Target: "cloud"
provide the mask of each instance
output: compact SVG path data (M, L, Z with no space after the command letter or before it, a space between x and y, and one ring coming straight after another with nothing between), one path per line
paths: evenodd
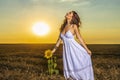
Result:
M59 0L59 2L67 4L72 4L74 6L82 6L92 4L90 3L94 0Z
M38 0L32 0L30 1L36 2L40 1Z
M76 6L81 6L90 5L91 4L93 0L47 0L49 1L41 0L30 0L33 4L37 4L41 3L52 4L50 5L54 4L58 5L62 4Z
M59 0L62 2L75 2L80 0Z
M73 6L81 6L90 5L91 3L91 1L81 1L83 2L79 2L73 3Z
M42 1L46 2L50 3L48 2L59 3L64 3L69 2L73 2L82 1L80 0L47 0L49 1L41 0L30 0L33 2L37 2Z

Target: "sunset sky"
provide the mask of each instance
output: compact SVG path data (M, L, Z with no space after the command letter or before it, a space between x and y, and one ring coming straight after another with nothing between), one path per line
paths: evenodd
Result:
M73 10L75 10L79 15L81 19L82 23L82 27L80 28L81 34L87 44L120 44L120 0L0 0L0 41L1 45L3 43L55 43L57 40L59 33L59 29L64 19L65 14L70 11ZM37 22L43 22L47 23L50 27L50 30L47 34L43 36L39 36L33 33L32 29L33 25Z

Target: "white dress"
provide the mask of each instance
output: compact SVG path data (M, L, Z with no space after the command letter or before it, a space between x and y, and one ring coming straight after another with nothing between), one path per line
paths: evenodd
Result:
M94 80L94 74L92 64L91 57L83 47L75 40L74 36L69 29L64 35L61 33L60 32L60 36L63 42L63 68L64 76L66 80L71 77L72 79L73 80Z

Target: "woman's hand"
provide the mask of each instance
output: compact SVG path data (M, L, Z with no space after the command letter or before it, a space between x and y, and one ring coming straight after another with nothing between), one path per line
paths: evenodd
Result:
M54 49L50 52L54 53L55 51L55 49Z
M90 56L92 55L92 52L88 49L87 51Z

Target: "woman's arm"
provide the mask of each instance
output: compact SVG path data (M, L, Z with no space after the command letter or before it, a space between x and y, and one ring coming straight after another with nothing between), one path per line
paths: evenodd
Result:
M60 44L62 40L61 41L60 34L59 36L53 49L52 52L53 53L56 51Z
M74 29L76 34L76 38L77 38L80 43L81 41L82 46L86 49L87 52L91 54L91 52L88 48L85 42L82 37L78 28L77 25L74 25Z

